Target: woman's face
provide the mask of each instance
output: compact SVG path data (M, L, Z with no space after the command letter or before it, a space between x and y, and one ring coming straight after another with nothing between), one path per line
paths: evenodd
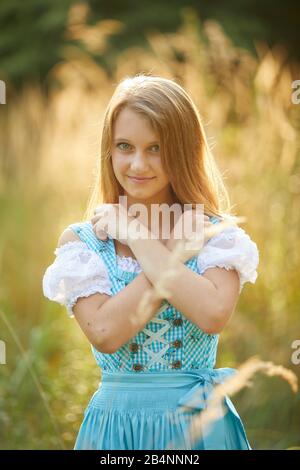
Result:
M116 119L114 127L112 147L112 163L114 172L118 181L123 188L124 192L128 199L128 205L135 203L155 203L159 204L163 202L169 203L173 203L173 195L169 181L161 162L159 137L154 131L146 118L128 108L123 108L120 112Z

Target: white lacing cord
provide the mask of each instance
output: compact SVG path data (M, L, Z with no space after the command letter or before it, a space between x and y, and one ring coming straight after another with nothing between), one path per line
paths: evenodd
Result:
M164 365L168 366L168 361L163 358L162 357L169 348L169 343L166 339L162 337L170 327L170 324L168 320L161 319L157 318L154 318L150 321L164 325L158 332L154 332L145 327L142 331L150 337L143 343L143 349L148 354L152 357L151 358L147 365L147 368L154 363L160 363ZM154 352L150 349L147 346L153 342L155 339L167 345L163 349L158 352ZM156 315L160 314L168 308L168 304L161 306L161 308L157 311Z

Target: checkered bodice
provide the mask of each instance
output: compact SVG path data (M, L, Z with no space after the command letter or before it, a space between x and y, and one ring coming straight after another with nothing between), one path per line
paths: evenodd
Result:
M215 364L219 335L206 333L188 319L178 310L164 300L161 307L143 329L115 352L110 354L99 352L92 344L91 347L96 360L101 369L109 371L134 371L138 372L149 371L163 371L174 369L213 368ZM135 278L139 273L124 271L118 264L114 241L110 236L107 241L102 241L97 238L89 221L68 225L88 247L96 252L106 264L112 286L112 295L116 294ZM197 257L195 256L185 263L187 267L200 274L197 267Z

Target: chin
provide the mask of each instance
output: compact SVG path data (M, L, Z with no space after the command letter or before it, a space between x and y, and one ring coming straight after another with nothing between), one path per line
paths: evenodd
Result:
M130 190L131 191L126 190L127 194L132 197L138 199L143 200L151 198L156 195L155 191L153 194L153 192L149 193L148 191L138 190L134 191Z

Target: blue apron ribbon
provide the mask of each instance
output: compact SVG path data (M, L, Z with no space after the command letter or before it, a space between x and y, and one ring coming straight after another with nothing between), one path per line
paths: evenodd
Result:
M215 385L222 383L227 378L236 374L237 370L233 368L218 368L205 371L201 370L195 370L190 373L195 379L195 383L189 391L182 396L177 402L179 409L188 407L194 411L206 409L209 405L209 399ZM240 436L242 440L242 445L246 449L251 449L250 445L247 438L243 424L232 402L228 396L224 394L224 399L220 404L220 417L207 425L207 426L195 441L201 440L200 447L209 450L219 450L226 449L226 423L224 419L224 415L229 412L240 432Z
M178 406L189 407L200 410L207 408L207 403L210 395L213 390L214 385L222 383L226 378L235 375L237 372L237 370L233 368L221 368L217 369L207 369L207 371L199 370L192 371L189 375L194 376L195 380L195 385L185 394L180 398L178 402Z

